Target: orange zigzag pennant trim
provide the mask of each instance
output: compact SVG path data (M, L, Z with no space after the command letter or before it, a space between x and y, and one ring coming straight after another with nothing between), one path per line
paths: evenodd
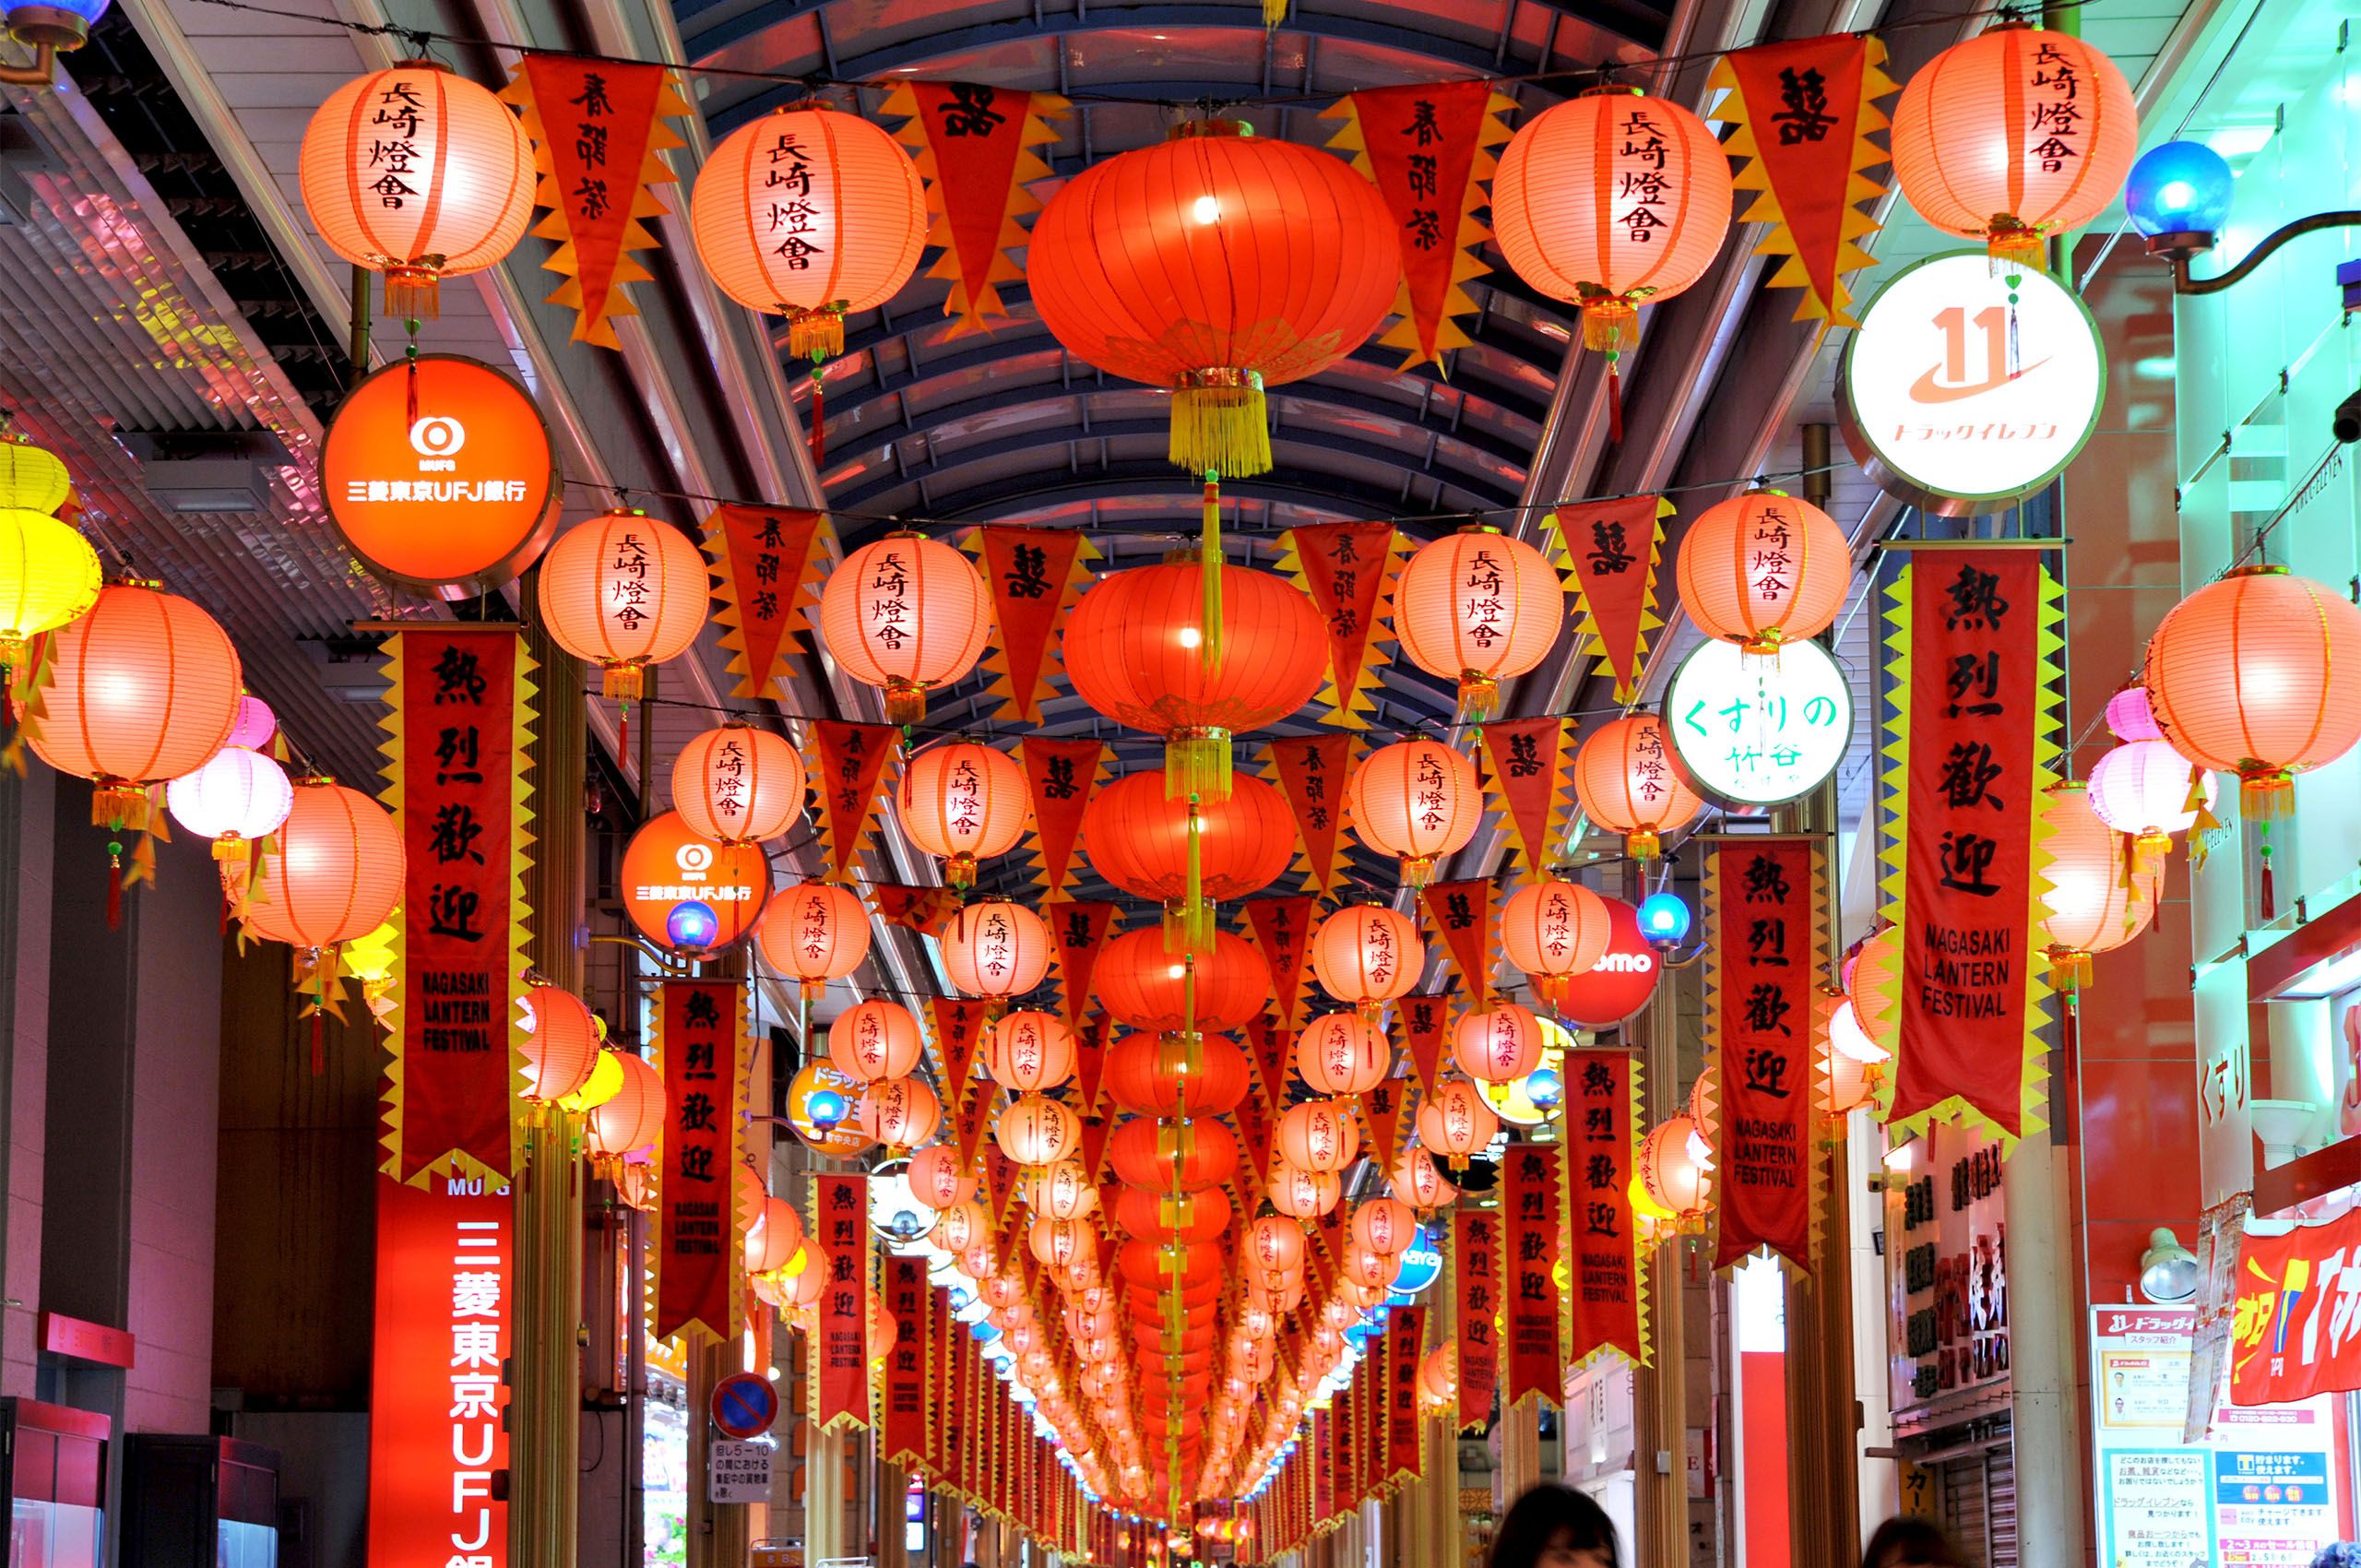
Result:
M1066 114L1069 101L1056 95L954 82L919 82L897 85L886 95L882 113L906 119L896 137L909 149L925 183L931 222L926 242L943 249L928 276L951 281L944 315L955 317L950 336L991 329L987 317L1008 318L997 285L1022 280L1024 274L1009 252L1028 244L1030 235L1018 220L1041 210L1028 183L1048 178L1052 171L1035 149L1061 139L1048 120Z

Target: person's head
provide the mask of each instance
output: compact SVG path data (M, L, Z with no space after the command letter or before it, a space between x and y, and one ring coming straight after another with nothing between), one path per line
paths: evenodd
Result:
M1922 1518L1896 1517L1883 1522L1872 1535L1865 1549L1861 1568L1974 1568L1938 1526Z
M1496 1534L1490 1561L1491 1568L1621 1568L1615 1530L1604 1510L1585 1493L1563 1487L1545 1485L1528 1491L1509 1508Z

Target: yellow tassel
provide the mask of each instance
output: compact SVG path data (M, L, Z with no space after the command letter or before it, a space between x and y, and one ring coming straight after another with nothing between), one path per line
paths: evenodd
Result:
M1480 723L1494 717L1497 712L1499 688L1497 680L1489 674L1471 670L1464 670L1458 684L1458 716L1462 722Z
M2292 816L2294 804L2292 775L2288 770L2266 768L2241 775L2240 802L2242 814L2248 820L2261 822L2283 820Z
M643 666L637 661L607 664L603 669L602 690L607 698L625 703L639 701L644 692Z
M1987 254L1992 262L1995 275L2012 268L2046 271L2046 240L2039 227L2024 225L2011 214L1996 214L1987 235Z
M2087 985L2093 977L2092 956L2087 952L2073 949L2049 948L2046 954L2050 968L2049 979L2053 988L2061 992L2071 993Z
M144 831L148 824L149 798L144 787L125 780L102 778L97 780L92 798L90 819L93 826L136 832Z
M1627 849L1634 859L1642 861L1655 860L1661 853L1660 835L1652 830L1643 829L1627 835Z
M1204 483L1200 557L1202 599L1199 653L1201 668L1209 674L1219 670L1222 661L1223 630L1222 575L1225 563L1222 531L1218 472L1208 471Z
M1208 727L1177 729L1168 736L1166 747L1166 798L1172 801L1194 797L1200 801L1221 802L1230 798L1232 762L1231 732L1225 729Z
M1264 395L1260 376L1252 372L1211 371L1192 374L1173 392L1169 459L1182 469L1201 473L1212 471L1241 479L1269 471L1273 466Z
M791 355L817 362L844 352L844 311L837 306L824 306L817 309L792 308L789 310L789 349Z
M1284 21L1287 11L1288 0L1263 0L1263 18L1266 29L1275 29Z
M243 866L249 859L249 844L241 835L231 833L215 839L212 848L212 857L218 861L224 862L224 875L235 874L230 868Z
M926 715L927 693L922 685L897 677L889 678L885 688L884 704L888 723L906 728L919 724Z
M439 280L435 269L421 266L395 266L386 269L384 289L386 315L397 319L431 320L439 319Z
M1581 309L1584 348L1593 351L1614 352L1631 345L1636 336L1637 308L1630 296L1601 293L1584 300Z

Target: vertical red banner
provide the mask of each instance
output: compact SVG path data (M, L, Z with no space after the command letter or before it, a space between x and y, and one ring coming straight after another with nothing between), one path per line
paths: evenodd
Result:
M947 1288L932 1288L928 1313L930 1356L925 1381L927 1439L926 1474L931 1486L947 1486L955 1478L954 1457L964 1441L964 1423L959 1421L955 1396L955 1341L967 1339L966 1329L953 1315Z
M1820 972L1820 863L1814 841L1802 837L1750 837L1714 845L1707 871L1709 1043L1714 1056L1719 1112L1715 1193L1718 1218L1717 1268L1766 1246L1807 1272L1811 1267L1813 1123L1812 987Z
M657 1239L654 1336L661 1340L693 1328L725 1340L736 1333L742 1254L734 1199L744 1000L735 981L667 980L660 991L658 1038L667 1099L660 1147Z
M928 1456L928 1364L931 1351L925 1260L895 1255L885 1262L885 1300L898 1333L888 1357L882 1408L880 1450L886 1464L922 1468Z
M1638 1134L1637 1060L1631 1051L1585 1049L1568 1053L1563 1073L1570 1087L1566 1134L1570 1164L1568 1223L1572 1313L1568 1364L1580 1367L1603 1350L1619 1353L1634 1368L1648 1363L1643 1306L1644 1265L1629 1193L1634 1174Z
M507 1189L472 1178L438 1175L421 1188L380 1176L376 1182L376 1265L368 1488L368 1560L372 1564L421 1565L458 1562L501 1568L508 1562L507 1503L495 1498L494 1478L508 1466L504 1362L509 1352L513 1204Z
M1508 1326L1508 1373L1503 1403L1510 1406L1536 1394L1554 1402L1560 1396L1562 1367L1555 1269L1560 1254L1560 1229L1559 1223L1560 1150L1557 1146L1518 1143L1510 1145L1502 1163L1506 1298Z
M1032 807L1036 873L1045 898L1062 897L1078 865L1074 854L1085 812L1099 780L1108 749L1104 740L1055 740L1029 734L1019 741L1017 751Z
M386 1095L397 1178L407 1182L457 1156L468 1172L504 1180L513 1172L511 1099L521 1066L516 992L522 980L523 874L528 863L524 752L533 717L524 695L529 662L515 628L450 625L407 630L392 638L391 764L386 798L394 813L406 850L402 900L395 919L398 933L394 1050L399 1064Z
M1327 1520L1335 1511L1336 1487L1336 1410L1313 1410L1311 1420L1309 1451L1311 1458L1311 1480L1310 1500L1311 1517L1314 1524Z
M813 1336L818 1401L813 1416L822 1430L867 1424L869 1413L867 1329L870 1261L867 1179L860 1176L820 1175L813 1179L815 1213L812 1229L830 1274L818 1304L818 1330Z
M1380 627L1393 619L1398 537L1391 523L1345 523L1307 525L1285 531L1279 568L1311 597L1328 633L1330 681L1319 696L1339 726L1357 729L1365 726L1364 711L1374 711L1374 702L1366 693L1387 660L1376 641Z
M1460 1430L1482 1429L1489 1420L1497 1389L1499 1363L1498 1316L1501 1301L1501 1219L1496 1210L1461 1209L1453 1214L1454 1280L1457 1295L1456 1331L1457 1420Z
M1421 1424L1418 1408L1418 1378L1425 1352L1424 1344L1427 1310L1423 1305L1394 1309L1387 1320L1388 1362L1387 1460L1384 1472L1389 1485L1414 1479L1421 1475Z

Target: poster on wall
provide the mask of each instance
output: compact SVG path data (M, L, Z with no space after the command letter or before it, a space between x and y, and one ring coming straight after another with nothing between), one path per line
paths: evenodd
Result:
M2321 1546L2350 1538L2352 1503L2332 1398L2317 1396L2291 1404L2248 1408L2226 1405L2218 1390L2209 1436L2199 1443L2181 1442L2198 1314L2190 1307L2124 1306L2092 1308L2091 1372L2099 1561L2112 1568L2190 1568L2190 1564L2238 1564L2242 1568L2308 1568Z

